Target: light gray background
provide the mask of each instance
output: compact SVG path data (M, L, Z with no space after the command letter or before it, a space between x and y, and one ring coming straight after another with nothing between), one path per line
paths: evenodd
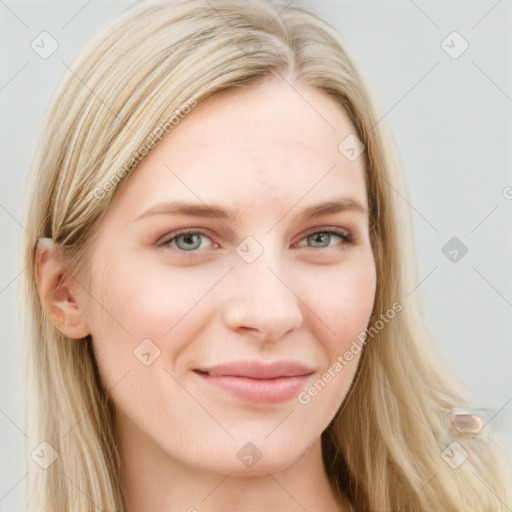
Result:
M415 295L420 293L440 346L452 364L455 372L480 400L496 410L512 410L512 269L512 187L512 104L512 2L505 0L414 0L311 0L295 2L311 8L336 26L371 81L379 97L397 145L406 174L413 214L419 274ZM0 0L0 145L1 149L0 216L0 341L1 345L0 402L0 512L22 511L25 470L22 457L24 434L20 346L16 301L18 277L22 270L16 260L24 187L44 113L50 97L67 64L94 32L136 2L88 0L49 2ZM31 42L45 30L60 43L56 52L44 60L31 49ZM469 43L469 47L457 60L450 57L440 45L455 30ZM440 250L455 235L469 248L467 255L454 264ZM447 41L457 50L460 43Z

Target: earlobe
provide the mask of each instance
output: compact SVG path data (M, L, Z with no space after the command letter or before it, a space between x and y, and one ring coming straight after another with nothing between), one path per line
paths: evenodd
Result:
M58 246L51 238L40 238L37 244L35 256L38 294L43 308L50 321L65 335L74 339L80 339L89 335L90 331L77 302L75 294L76 285L72 276L63 266L61 252Z

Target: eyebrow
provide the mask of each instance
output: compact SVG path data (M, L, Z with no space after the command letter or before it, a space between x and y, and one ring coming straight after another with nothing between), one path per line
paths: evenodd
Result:
M240 210L226 208L216 204L194 203L182 201L166 201L155 205L139 216L136 220L156 215L183 215L206 218L216 218L224 220L234 220L238 218L240 214ZM306 220L328 214L332 214L347 211L353 211L365 214L367 210L362 203L354 199L339 197L306 208L301 211L298 217L300 221Z

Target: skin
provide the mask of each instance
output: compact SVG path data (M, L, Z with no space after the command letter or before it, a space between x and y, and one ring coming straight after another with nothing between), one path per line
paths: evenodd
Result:
M238 511L347 510L331 489L322 462L320 437L342 403L356 372L360 353L305 406L296 397L276 404L261 404L245 401L205 382L193 369L226 361L295 359L315 368L304 389L319 379L367 325L373 306L376 282L375 263L370 245L363 157L349 162L337 147L354 129L342 108L321 91L295 84L295 90L282 80L272 79L232 92L223 93L197 106L179 125L148 154L112 202L89 245L90 264L89 287L87 291L62 268L58 252L43 246L39 253L40 294L49 315L63 332L74 339L91 334L100 374L111 395L118 414L116 432L125 469L122 482L128 512L165 510ZM234 220L163 213L139 217L159 203L174 200L213 204L240 211ZM307 207L340 197L359 203L362 209L352 208L303 220L299 214ZM254 262L248 264L235 250L248 235L254 238L264 251ZM250 441L261 452L261 459L249 469L236 455ZM144 350L154 357L157 346L161 354L147 367L133 353L145 338L151 340ZM202 229L205 234L192 240L172 234L180 228ZM349 239L336 235L309 235L331 226L340 228Z

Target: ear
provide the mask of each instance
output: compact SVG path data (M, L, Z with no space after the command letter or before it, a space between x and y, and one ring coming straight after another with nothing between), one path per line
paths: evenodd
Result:
M37 291L43 308L48 318L62 333L70 338L77 339L83 338L90 334L89 327L83 316L78 304L75 291L77 283L70 273L63 267L61 250L54 241L48 238L40 238L36 248Z

